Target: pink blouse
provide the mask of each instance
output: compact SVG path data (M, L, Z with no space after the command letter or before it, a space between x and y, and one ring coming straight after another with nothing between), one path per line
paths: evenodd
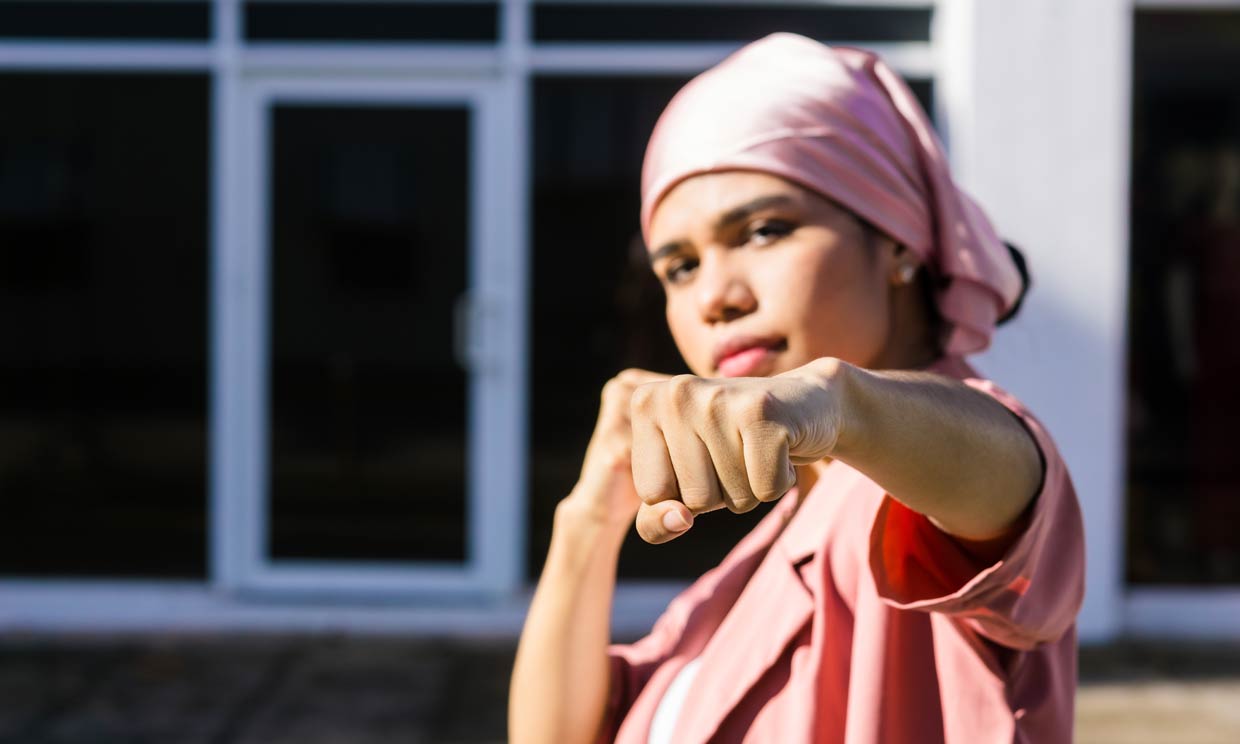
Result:
M1046 431L1015 398L981 378L960 358L948 358L931 367L997 399L1021 419L1034 436L1045 462L1044 479L1019 536L1014 536L1002 560L986 565L921 515L895 501L866 476L839 461L831 463L797 508L799 494L791 491L723 560L672 601L649 635L633 644L611 647L611 696L603 741L645 742L659 700L685 663L700 656L701 666L677 719L673 740L679 743L716 742L900 744L904 743L1071 742L1076 674L1075 620L1084 592L1084 534L1078 503L1064 462Z

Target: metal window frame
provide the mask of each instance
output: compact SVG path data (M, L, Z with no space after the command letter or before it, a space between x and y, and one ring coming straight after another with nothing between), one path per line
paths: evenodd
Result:
M521 629L531 594L526 590L490 603L343 603L309 595L295 603L254 601L219 592L201 582L174 581L18 580L0 580L0 630L82 633L223 632L231 631L392 633L479 638L514 637ZM1236 640L1235 618L1240 615L1240 588L1215 589L1149 586L1129 591L1118 609L1126 621L1115 635L1135 639ZM612 612L612 632L621 638L644 635L665 606L686 585L672 582L623 582L617 586Z

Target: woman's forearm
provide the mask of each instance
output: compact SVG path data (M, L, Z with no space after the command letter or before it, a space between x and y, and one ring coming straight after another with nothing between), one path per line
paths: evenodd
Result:
M832 455L866 474L899 501L931 518L943 530L966 539L985 540L1000 536L1019 518L1033 497L1041 478L1041 461L1033 437L1015 417L997 401L955 380L924 372L877 372L841 365L828 384L841 385L842 417L840 436Z
M610 636L610 616L617 561L624 533L582 511L571 497L557 507L550 550L523 629L514 666L509 699L509 736L514 744L550 742L591 742L598 732L609 692L609 663L607 652Z

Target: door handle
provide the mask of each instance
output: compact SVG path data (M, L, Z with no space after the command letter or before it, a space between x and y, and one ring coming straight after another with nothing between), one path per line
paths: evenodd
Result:
M486 296L474 291L466 290L455 301L453 311L453 350L458 365L468 373L483 372L492 360L488 352L487 337L487 329L493 304Z

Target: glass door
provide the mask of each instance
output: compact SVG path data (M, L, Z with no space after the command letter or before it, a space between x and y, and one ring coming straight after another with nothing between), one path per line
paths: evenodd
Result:
M503 463L514 463L510 404L514 365L498 343L516 314L505 311L504 252L490 223L501 198L488 171L496 168L498 97L489 83L260 77L243 85L237 168L239 235L236 292L221 299L235 308L235 334L218 351L238 358L240 385L251 394L219 392L236 407L240 442L216 441L224 449L253 447L232 458L232 487L215 491L233 504L233 518L219 523L230 583L239 589L321 594L493 593L513 586L517 524L505 515L521 499Z

